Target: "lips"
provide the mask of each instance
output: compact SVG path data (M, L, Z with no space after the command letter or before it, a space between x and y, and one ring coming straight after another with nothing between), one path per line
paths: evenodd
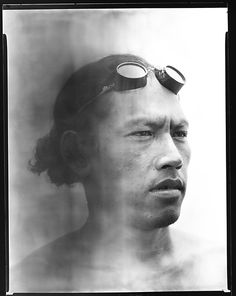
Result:
M162 180L153 186L150 190L150 192L161 192L175 190L183 191L184 189L184 184L182 180L178 178L174 179L168 178L163 180Z

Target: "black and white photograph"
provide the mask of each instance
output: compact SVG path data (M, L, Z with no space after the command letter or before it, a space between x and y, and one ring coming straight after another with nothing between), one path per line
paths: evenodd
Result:
M227 29L227 8L82 8L78 9L60 8L3 9L3 32L7 39L8 121L8 194L9 256L9 293L43 292L68 293L79 292L227 291L227 229L226 128L226 76L225 41Z

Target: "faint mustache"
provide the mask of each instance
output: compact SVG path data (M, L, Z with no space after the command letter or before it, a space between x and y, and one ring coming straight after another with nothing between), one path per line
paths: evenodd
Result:
M163 179L158 182L156 182L150 186L150 191L162 190L169 189L176 189L182 191L184 191L186 186L184 181L180 178L167 178Z

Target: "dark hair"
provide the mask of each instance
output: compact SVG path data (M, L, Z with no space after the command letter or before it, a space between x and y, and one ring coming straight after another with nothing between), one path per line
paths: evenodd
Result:
M67 81L57 97L55 102L53 115L54 123L50 132L45 136L39 139L37 142L34 155L34 159L29 162L30 171L39 174L45 171L49 177L51 182L59 186L65 184L70 185L80 181L78 176L73 172L63 159L60 150L60 140L64 131L69 130L82 131L89 128L89 119L88 112L84 111L78 114L78 110L94 97L100 93L103 87L109 79L112 79L117 66L121 63L127 61L140 62L146 66L150 65L142 58L134 55L126 54L120 55L111 55L103 58L98 61L85 65L74 73Z

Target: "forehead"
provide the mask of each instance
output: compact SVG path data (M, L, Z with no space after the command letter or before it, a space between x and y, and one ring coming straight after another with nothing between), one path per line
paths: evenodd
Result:
M130 120L141 119L158 120L165 119L172 122L186 121L185 117L180 104L178 96L173 93L162 86L155 77L154 75L149 75L146 86L142 88L119 92L112 91L98 98L96 102L96 111L98 114L102 114L101 120L116 124L121 124Z

